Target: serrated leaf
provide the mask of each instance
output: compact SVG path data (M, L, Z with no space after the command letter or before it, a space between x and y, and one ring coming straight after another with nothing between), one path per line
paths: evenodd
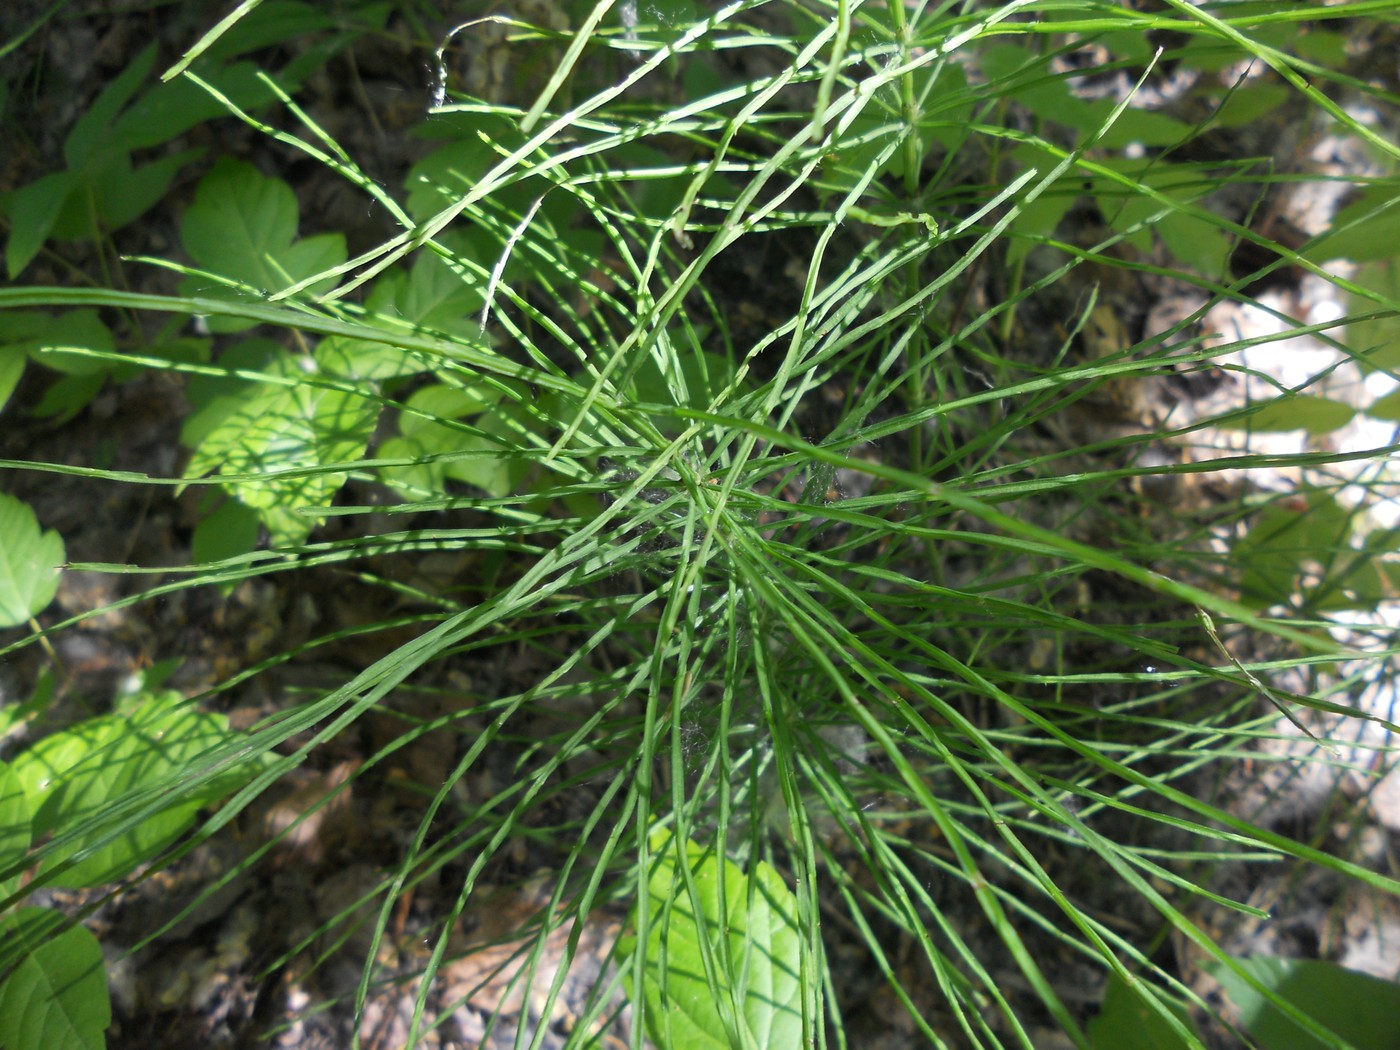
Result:
M15 760L14 770L35 809L34 833L60 833L84 826L83 836L47 860L49 865L79 849L97 844L106 834L102 818L115 800L156 787L196 765L201 758L233 737L223 716L201 712L188 705L176 692L140 693L124 700L117 714L92 719L45 739ZM256 769L256 763L246 763L191 794L171 796L168 806L128 829L52 880L56 886L81 887L117 879L148 859L189 826L198 809L234 790Z
M25 908L0 922L0 940L25 947L22 959L0 986L0 1044L12 1050L100 1050L105 1044L104 1034L112 1018L102 949L94 936L81 926L72 926L55 933L56 925L64 921L57 913L42 908Z
M200 182L194 202L184 215L181 228L182 243L200 268L252 289L253 293L238 291L226 285L211 285L206 278L189 277L181 283L187 293L236 299L257 293L271 293L344 262L346 254L343 234L324 234L297 241L298 209L294 193L283 180L265 177L249 163L223 158ZM216 331L234 331L250 326L248 321L213 317L209 326ZM313 285L312 292L326 291L334 281Z
M411 492L440 491L447 477L475 486L494 498L509 494L524 472L524 465L515 463L504 452L513 446L512 405L501 405L503 391L481 383L463 388L434 384L415 392L405 406L415 411L402 413L398 425L404 437L380 447L381 458L423 458L446 455L452 458L405 467L388 467L380 469L385 481ZM442 423L474 416L472 425L485 432L477 435Z
M481 412L498 402L503 395L500 391L482 384L457 387L434 383L414 392L404 406L412 411L402 414L399 424L401 432L406 435L414 435L430 429L446 430L450 434L460 436L460 431L442 427L437 420L456 420Z
M667 831L653 832L654 861L647 882L651 920L646 946L644 999L653 1040L671 1050L729 1050L736 1036L741 1047L792 1047L801 1045L801 942L794 896L773 867L758 861L748 877L736 864L693 842L684 843L685 859L697 888L698 916L680 875L675 844ZM705 940L716 969L713 982L707 976L701 941ZM737 1030L731 1032L725 1022L725 1012ZM719 1003L731 1004L733 1009L723 1012Z
M66 559L63 541L55 530L42 531L32 509L21 501L0 492L0 535L5 539L0 545L0 627L9 627L24 623L44 609L56 594L62 566Z
M427 328L480 341L481 331L478 316L484 301L481 289L469 283L436 254L420 251L407 275L402 270L377 284L366 305L370 311ZM448 244L457 256L469 255L465 242L459 238L448 238Z
M269 265L269 260L286 251L297 237L298 209L293 190L282 180L263 176L249 163L222 157L198 185L194 202L184 215L181 231L182 242L194 261L204 268L269 291L279 286L279 277Z
M316 357L329 373L350 379L380 382L428 371L432 364L423 357L384 342L333 336L322 340L317 348Z
M262 479L243 477L224 483L225 491L247 506L255 509L278 545L303 541L315 523L314 517L300 514L305 509L327 505L346 478L341 472L315 472L315 467L362 458L378 417L378 404L356 393L307 384L265 383L253 388L235 402L222 403L226 412L202 438L183 475L194 478L215 471L223 475L265 475L283 471L311 471L293 476ZM286 362L287 375L294 375L299 362ZM303 358L298 361L314 368L313 362Z
M186 388L186 396L193 408L181 428L181 442L190 448L196 448L206 435L225 418L259 385L255 381L235 375L198 375L191 378ZM234 343L219 354L217 364L222 369L252 373L285 374L281 367L287 355L281 346L269 339L251 338Z

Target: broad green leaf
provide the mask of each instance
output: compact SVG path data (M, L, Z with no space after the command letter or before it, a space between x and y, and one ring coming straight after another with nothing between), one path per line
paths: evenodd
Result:
M1344 968L1328 961L1258 957L1238 960L1246 971L1282 999L1360 1050L1400 1050L1400 984ZM1337 1043L1323 1042L1292 1020L1273 1003L1222 963L1206 963L1240 1011L1240 1025L1266 1050L1325 1050Z
M106 1045L104 1033L112 1018L103 953L97 939L81 925L61 929L63 917L47 909L25 908L0 921L0 940L20 948L24 954L17 965L0 986L0 1044L10 1050L99 1050Z
M1400 389L1379 398L1366 409L1366 414L1374 418L1396 422L1400 422Z
M48 174L14 191L6 197L4 209L10 220L10 232L6 249L6 265L9 278L13 280L32 260L49 237L57 221L81 182L77 172L63 171Z
M1357 550L1330 561L1326 575L1310 597L1310 608L1320 612L1361 609L1374 610L1390 595L1389 586L1381 564L1370 552Z
M1343 33L1322 29L1314 25L1305 33L1300 34L1293 39L1292 47L1298 55L1317 63L1340 69L1347 63L1352 49L1347 37Z
M287 94L294 94L306 77L325 68L331 56L352 42L363 32L383 29L393 9L390 3L358 3L336 7L331 13L320 9L325 6L284 0L268 0L260 3L245 3L238 13L236 22L204 37L175 69L182 69L191 59L197 69L210 62L226 60L248 51L279 45L322 29L335 29L340 31L309 40L299 39L294 57L276 73L276 79ZM243 100L234 100L247 109Z
M125 225L142 215L162 197L176 172L204 150L194 149L163 157L135 169L129 152L136 146L160 143L182 131L135 117L143 133L130 142L123 138L136 124L119 116L148 75L156 53L152 43L115 79L75 124L65 142L66 171L42 179L21 191L24 206L45 208L26 213L18 242L12 239L8 264L16 274L48 237L90 239Z
M65 556L64 543L55 530L42 531L33 510L22 501L0 493L0 589L0 627L9 627L24 623L44 609L56 594Z
M157 85L145 93L123 112L114 129L115 138L128 150L147 148L170 141L196 125L227 115L224 105L192 80L180 78ZM199 75L244 110L255 110L276 97L258 78L258 67L248 62L240 62L225 68L201 70Z
M1106 988L1100 1013L1089 1023L1087 1033L1094 1050L1119 1050L1124 1047L1132 1047L1136 1050L1187 1050L1191 1045L1177 1032L1139 995L1130 990L1119 978L1111 974ZM1172 1010L1189 1030L1193 1030L1185 1009L1173 1002Z
M152 42L105 88L92 105L73 126L65 141L64 150L65 161L71 170L80 170L92 160L94 155L113 145L113 130L117 124L118 116L139 88L153 65L156 53L156 44Z
M603 446L619 443L622 439L617 437L604 416L596 406L590 406L581 420L581 401L577 396L569 395L561 391L551 391L538 401L543 418L569 421L577 425L577 439L582 445Z
M332 28L337 24L335 17L314 5L296 0L266 0L261 5L247 13L226 33L208 48L205 57L227 58L253 50L281 44L288 40L323 29Z
M385 483L411 498L420 498L445 493L446 466L441 460L425 461L444 450L416 436L390 438L380 444L375 458L394 460L411 460L415 462L404 465L386 465L378 468L378 472Z
M36 810L35 833L64 832L86 822L90 832L48 862L96 841L105 833L101 818L115 800L153 787L191 768L204 755L226 742L232 735L223 716L200 712L186 703L176 692L137 694L124 700L115 714L92 719L46 739L17 758L13 766ZM257 767L250 762L205 785L197 793L171 798L165 808L125 832L52 880L54 884L70 887L93 885L119 878L156 853L190 825L197 810L239 786Z
M40 329L29 334L19 345L24 346L38 363L69 375L98 375L110 372L115 367L111 360L81 352L111 353L115 347L115 339L111 331L101 320L95 310L79 309L64 312L52 318L44 318Z
M1289 97L1292 90L1283 84L1262 78L1258 78L1229 92L1222 101L1214 116L1214 122L1225 128L1241 127L1261 118L1280 107Z
M0 704L0 741L3 741L15 732L17 728L33 720L49 709L54 697L56 678L54 671L50 669L41 672L28 699L17 703Z
M415 435L429 429L445 430L450 434L460 437L461 431L441 426L436 420L457 420L482 412L499 401L502 396L501 391L483 384L462 387L434 384L414 392L405 404L408 410L401 415L399 426L404 435Z
M1118 57L1130 59L1138 63L1145 63L1152 58L1154 47L1150 37L1138 30L1127 29L1118 31L1110 31L1099 36L1096 41Z
M1172 200L1189 206L1214 185L1208 176L1193 166L1168 164L1155 158L1150 162L1106 156L1099 161L1161 196L1165 201L1134 190L1127 190L1117 182L1105 179L1095 182L1095 197L1111 228L1127 235L1128 242L1144 251L1151 251L1154 234L1180 262L1201 274L1215 276L1224 275L1233 243L1221 229L1207 220L1172 207Z
M1190 138L1193 130L1191 126L1165 113L1133 107L1129 107L1097 138L1097 147L1109 149L1123 148L1133 143L1148 146L1165 146L1177 144ZM1108 122L1117 103L1108 99L1094 100L1086 106L1080 130L1087 134L1095 134Z
M631 213L658 221L670 220L683 204L692 176L676 170L673 158L652 146L639 142L630 142L619 147L614 154L618 166L627 170L629 177L618 182L619 188L625 193ZM840 145L833 145L833 153L841 149ZM849 131L845 138L852 137Z
M1294 601L1310 568L1322 563L1331 563L1348 548L1352 516L1327 493L1314 491L1301 494L1301 505L1296 500L1266 508L1258 514L1247 532L1235 545L1231 559L1241 567L1241 597L1261 607Z
M292 385L271 382L257 385L236 401L222 404L227 412L204 434L184 473L188 479L215 472L225 475L249 475L224 482L225 491L257 512L276 544L294 544L303 541L315 523L314 516L300 513L306 509L326 506L345 480L345 473L316 470L325 464L353 461L363 456L378 417L378 404L356 393L303 383ZM314 358L287 359L279 370L289 377L319 370ZM262 478L256 476L296 470L294 476Z
M523 490L532 467L532 460L526 452L548 446L537 437L541 419L532 400L512 381L505 381L514 387L512 396L502 397L469 422L482 433L461 435L456 439L455 452L463 455L448 461L447 476L475 486L496 497Z
M298 208L292 189L281 179L265 177L247 162L222 157L198 185L194 202L183 217L181 233L184 246L199 266L269 291L282 286L269 261L290 248L298 233Z
M1349 323L1346 328L1347 342L1358 354L1357 361L1364 370L1394 368L1400 364L1400 319L1387 311ZM1400 260L1389 258L1361 265L1353 280L1361 288L1378 293L1393 301L1400 301ZM1357 295L1349 296L1351 314L1355 316L1368 314L1372 308L1368 301Z
M259 385L256 381L233 375L198 375L190 379L185 393L193 408L182 425L180 440L186 447L197 448L205 436L237 410ZM234 343L219 354L217 366L228 371L282 375L287 352L271 339L251 338Z
M1058 192L1054 188L1030 202L1022 204L1011 226L1015 234L1021 235L1009 241L1007 247L1008 265L1021 259L1039 243L1033 238L1052 235L1076 199L1075 193L1069 190ZM1025 143L1014 154L1022 170L1033 166L1045 171L1048 161L1053 162L1045 152Z
M140 53L76 122L64 142L66 170L49 174L11 193L6 203L11 222L6 263L11 279L20 273L50 236L84 239L123 226L143 214L163 196L177 171L203 152L202 147L163 157L134 168L130 151L164 144L196 125L226 114L226 106L196 84L184 79L153 85L133 101L149 74L157 51L153 43ZM258 67L246 61L223 68L201 68L201 76L244 110L255 109L275 99L273 92L258 79ZM334 21L311 9L293 14L290 4L268 4L275 10L244 20L259 27L269 42L287 40L283 26L333 26ZM284 89L294 91L301 78L288 70L278 76ZM342 33L330 46L331 52L343 46L354 34Z
M476 343L482 339L479 316L484 300L482 287L471 283L434 252L420 251L408 272L398 271L377 284L367 303L370 311L426 328L467 337ZM464 238L450 234L440 239L460 259L470 259L470 250Z
M398 423L402 437L383 442L378 451L379 458L395 459L406 458L420 461L410 466L388 466L379 469L385 481L411 495L442 491L446 478L456 479L499 497L512 492L525 470L502 452L519 444L512 422L522 422L512 415L512 405L502 403L503 391L484 383L461 388L434 383L415 392L409 399ZM472 434L444 423L467 419L486 434ZM440 456L455 457L425 462L421 460Z
M747 876L736 864L693 842L684 843L685 859L695 882L700 910L698 916L677 868L676 844L667 831L652 832L653 864L647 880L651 924L646 945L644 1000L652 1039L671 1050L728 1050L732 1045L719 1002L727 1002L742 1047L799 1047L802 1036L800 973L801 950L795 898L778 873L761 860ZM701 944L703 938L716 968L714 983L707 979ZM722 883L724 911L720 906Z
M1164 113L1132 108L1123 111L1110 127L1109 121L1117 104L1110 99L1086 100L1075 95L1066 77L1051 74L1044 68L1044 58L1016 45L998 45L986 49L978 60L989 78L999 78L1017 85L1010 95L1038 116L1076 130L1086 137L1094 136L1102 148L1119 148L1135 142L1148 146L1170 145L1190 138L1191 126Z
M322 362L329 373L348 379L378 382L400 378L430 370L432 364L423 356L383 342L334 336L322 340L317 349L317 359Z
M106 737L108 721L101 719L89 719L61 732L42 738L17 755L11 765L25 792L35 816L34 832L38 835L46 834L53 827L42 823L45 802L62 784L65 773L102 745Z
M641 401L703 409L726 387L733 378L734 370L728 359L712 353L691 351L678 355L669 367L664 377L654 357L648 357L636 374L633 383L637 399Z
M16 347L0 344L0 412L4 408L23 374L26 360L26 353Z
M33 809L24 791L21 781L8 764L0 762L0 870L21 859L30 844ZM21 876L17 875L12 878L0 881L0 898L6 897L18 888Z
M1220 421L1221 428L1245 429L1257 432L1281 432L1301 430L1313 435L1330 433L1346 425L1356 415L1353 406L1315 395L1287 394L1259 404L1246 415Z
M822 186L830 191L845 192L864 181L871 165L881 174L903 177L909 156L905 141L911 135L918 137L917 156L922 157L932 141L947 142L949 124L961 124L968 112L960 94L966 83L962 71L952 66L926 68L914 74L914 95L925 100L911 120L905 116L899 91L892 85L887 85L875 94L832 143L822 169ZM882 191L878 181L867 188L867 200L874 200ZM900 200L898 206L907 210L909 202Z
M31 412L34 417L53 421L56 426L74 417L96 397L106 382L106 375L101 372L75 375L63 375L49 386Z
M119 154L105 170L101 180L97 200L104 225L113 229L122 227L144 214L164 196L171 182L180 170L203 154L203 149L191 149L166 156L139 167L133 167L127 154Z
M515 489L517 480L525 471L516 469L513 459L502 454L502 445L488 437L458 434L453 451L464 455L446 462L445 471L447 476L474 486L493 497L504 497ZM484 430L497 432L506 428L493 426L493 416L482 420Z
M281 179L265 177L247 162L224 158L201 180L194 202L182 218L181 235L185 248L200 268L246 286L252 292L240 292L226 285L211 286L207 278L190 277L181 283L184 291L224 298L243 298L256 293L270 293L343 262L346 256L344 237L340 234L324 234L298 241L298 208L292 189ZM216 331L233 331L248 327L248 322L214 317L209 326ZM312 286L313 293L328 289L331 281Z
M1397 195L1397 180L1393 178L1369 186L1333 216L1332 230L1318 238L1303 254L1312 261L1319 262L1337 258L1346 258L1358 263L1394 259L1400 238L1400 207L1396 207Z
M226 500L216 510L202 518L194 530L191 552L194 561L204 563L218 561L251 552L256 548L259 525L257 513L236 500Z
M166 156L137 167L132 164L131 151L165 143L197 124L225 114L225 106L188 79L154 85L133 103L132 99L149 74L155 55L154 43L145 49L105 90L73 126L64 144L66 170L45 175L8 195L5 209L11 220L6 263L11 280L19 274L50 237L88 239L132 222L162 198L178 170L203 153L202 147ZM273 100L273 93L257 79L258 67L246 62L224 69L202 69L202 74L236 104L249 109Z
M1003 88L1017 81L1020 76L1029 80L1036 71L1035 66L1043 64L1044 60L1026 47L1011 43L998 43L988 45L980 49L976 57L978 65L987 81ZM1061 82L1045 76L1047 86L1038 90L1046 93L1045 97L1059 99L1069 95L1068 88Z
M113 335L94 310L81 309L66 311L55 316L37 312L17 311L5 315L5 332L0 343L0 393L9 396L3 385L3 377L11 372L16 380L22 365L22 355L27 354L40 364L63 373L63 377L48 387L39 403L30 407L30 414L38 418L68 419L77 414L102 387L107 376L131 368L85 352L110 353L116 344Z
M455 202L499 162L498 147L513 149L522 144L523 138L514 123L498 115L482 113L460 121L436 118L431 126L425 126L419 134L462 137L440 147L414 164L405 180L409 195L404 207L415 220L422 221ZM523 215L539 193L532 185L518 180L494 190L489 195L494 206L509 214Z

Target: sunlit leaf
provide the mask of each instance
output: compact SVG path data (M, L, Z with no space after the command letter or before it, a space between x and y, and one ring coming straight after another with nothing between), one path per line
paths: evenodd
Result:
M0 492L0 536L5 538L0 545L0 626L11 626L23 623L43 610L56 594L65 557L63 540L55 530L41 530L33 510L23 502Z

